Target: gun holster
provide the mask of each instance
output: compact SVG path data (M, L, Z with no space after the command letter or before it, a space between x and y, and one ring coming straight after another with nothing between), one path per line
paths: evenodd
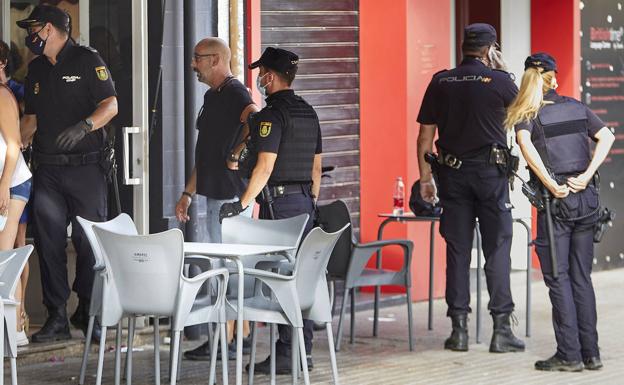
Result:
M112 144L108 143L102 151L100 159L99 164L103 171L107 179L107 183L111 183L113 174L113 170L116 166L115 154L115 150Z
M604 207L600 209L598 219L594 226L594 230L593 241L595 243L600 243L606 231L609 227L609 223L615 219L615 210L611 210L608 208Z
M519 165L519 157L512 154L509 148L505 147L501 147L497 145L493 145L490 150L489 163L498 167L501 173L506 176L509 180L510 186L513 191L513 183L516 172L517 173Z

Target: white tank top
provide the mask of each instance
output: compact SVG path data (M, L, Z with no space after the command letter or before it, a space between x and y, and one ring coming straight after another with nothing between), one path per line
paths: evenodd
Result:
M32 175L25 161L21 152L19 153L16 165L11 181L10 187L14 187L30 179ZM3 135L0 134L0 176L4 168L5 161L6 159L7 145ZM9 87L4 84L0 84L1 87L4 87L13 95ZM15 105L18 102L14 99Z
M27 165L21 152L19 152L16 165L11 181L11 186L9 187L14 187L30 179L32 175ZM3 171L6 158L7 146L5 141L3 135L0 135L0 176Z

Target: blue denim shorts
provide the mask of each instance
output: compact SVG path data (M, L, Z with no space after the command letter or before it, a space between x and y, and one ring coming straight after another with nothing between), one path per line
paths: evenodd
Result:
M10 187L10 199L21 200L25 202L28 202L31 193L32 181L32 177L26 181L14 187Z

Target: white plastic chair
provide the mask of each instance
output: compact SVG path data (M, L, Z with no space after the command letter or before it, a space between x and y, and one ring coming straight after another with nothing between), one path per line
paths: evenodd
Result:
M2 312L3 326L0 330L4 330L3 336L4 340L3 347L4 352L0 352L0 358L6 355L10 357L11 371L11 379L12 385L17 385L17 370L16 366L17 348L17 309L20 303L15 300L15 292L22 272L29 257L34 249L33 245L27 245L17 249L9 250L0 252L0 296L3 308ZM3 369L0 375L0 381L3 381Z
M338 383L338 377L331 325L331 313L325 276L326 267L333 248L341 234L349 225L345 225L343 228L333 233L327 233L319 228L312 229L303 241L297 253L294 268L291 275L286 275L255 269L248 268L244 270L245 276L253 277L267 286L271 292L271 296L266 296L259 292L251 298L245 299L243 318L250 321L289 325L296 328L298 339L293 332L292 345L292 381L296 384L298 368L297 355L301 360L305 385L309 383L309 378L303 332L303 319L312 316L314 320L318 320L328 323L328 334L330 342L330 355L335 383ZM250 359L249 378L249 384L253 384L257 332L255 325L252 334L252 350ZM271 379L273 384L275 377L275 355L274 326L271 324ZM228 308L228 318L235 318L236 301L230 301L232 306ZM298 344L300 354L296 353Z
M301 214L297 216L289 218L272 220L260 219L254 219L242 216L236 216L224 219L222 225L222 243L245 244L258 244L284 246L289 246L294 249L283 254L293 263L296 253L296 249L299 245L307 222L309 218L309 214Z
M106 264L99 245L93 230L93 225L121 234L134 235L138 234L136 227L132 219L129 215L123 213L106 222L93 222L79 216L75 217L81 226L88 240L94 255L95 263L93 268L95 273L91 296L91 301L89 311L89 319L88 326L79 378L79 385L84 384L95 318L101 313L102 301L102 292L103 282L105 275ZM121 322L117 327L116 362L120 359L121 355L120 351L121 327ZM116 371L115 385L120 383L120 376L119 371Z
M279 267L281 262L294 263L296 254L307 222L309 218L309 214L301 214L295 217L273 220L253 219L242 216L236 216L224 219L222 225L222 242L236 244L256 244L285 246L292 247L289 251L282 253L267 255L247 256L243 262L245 268L269 269L273 267ZM238 275L232 275L228 287L228 298L235 298L238 285ZM253 297L254 289L254 278L245 278L245 297ZM236 271L232 262L221 260L224 266L228 267L231 273Z
M124 315L132 317L143 315L166 317L173 317L172 326L174 333L172 340L172 368L170 378L170 385L176 384L180 337L180 333L184 327L207 322L216 322L220 324L222 357L227 357L227 349L225 331L225 294L229 273L225 268L208 271L192 278L183 277L184 243L182 232L177 228L153 235L129 235L119 234L100 228L96 225L93 229L100 245L108 267L103 282L103 296L101 316L102 333L96 381L97 385L101 384L106 327L117 324ZM218 293L213 305L194 306L195 298L202 284L211 278L217 280ZM211 358L210 385L214 382L218 338L215 338L212 346L213 354ZM128 345L128 368L127 381L131 380L131 362L132 346ZM227 384L227 361L223 360L223 381ZM159 382L159 368L157 367L157 382Z

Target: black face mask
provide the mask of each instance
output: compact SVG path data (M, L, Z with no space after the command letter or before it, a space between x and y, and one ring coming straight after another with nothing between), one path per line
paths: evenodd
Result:
M44 40L38 35L39 31L26 36L25 39L25 45L30 49L32 53L38 56L43 55L45 46L48 39Z

